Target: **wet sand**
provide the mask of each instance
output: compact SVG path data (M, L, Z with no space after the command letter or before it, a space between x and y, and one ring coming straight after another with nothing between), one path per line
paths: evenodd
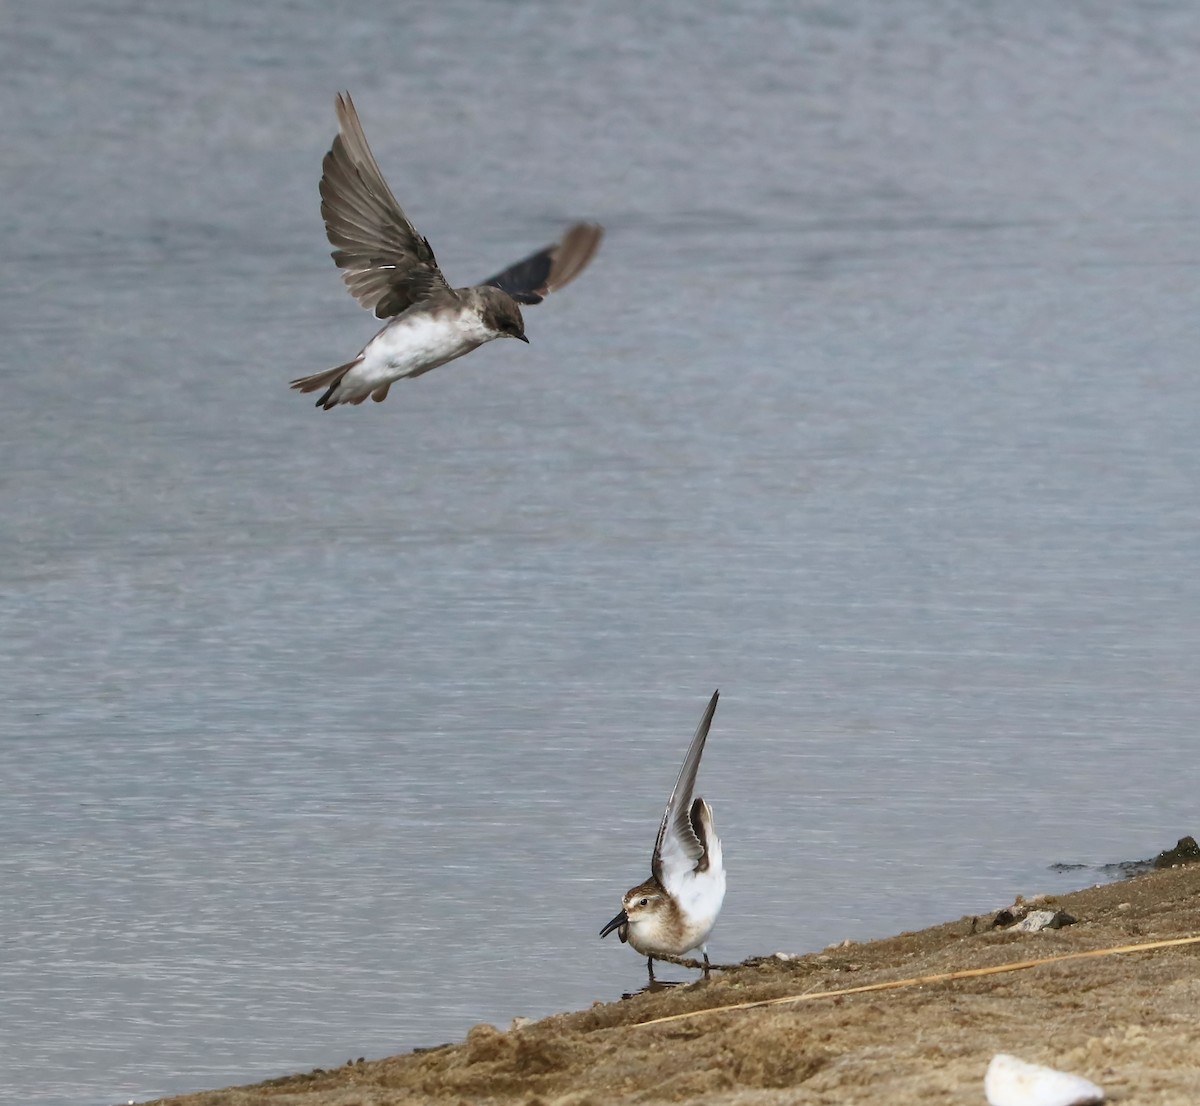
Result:
M785 960L767 956L699 983L609 1003L504 1030L480 1024L459 1044L244 1086L164 1100L176 1106L440 1104L487 1103L533 1106L609 1106L624 1103L699 1102L718 1104L874 1104L878 1106L983 1103L982 1076L993 1053L1005 1052L1081 1074L1105 1087L1112 1102L1181 1106L1200 1104L1200 943L1053 962L1022 970L827 997L815 994L1200 934L1200 865L1156 872L1038 902L1074 915L1077 924L1033 934L991 928L992 916L968 917L926 930ZM798 995L813 996L804 1001L723 1012L710 1008ZM681 1014L688 1017L652 1024L646 1022Z

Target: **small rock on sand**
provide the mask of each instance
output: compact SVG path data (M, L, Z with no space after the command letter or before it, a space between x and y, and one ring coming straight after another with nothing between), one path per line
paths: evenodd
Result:
M1034 933L1047 929L1058 929L1076 922L1074 917L1063 911L1040 910L1029 912L1015 927L1016 931Z

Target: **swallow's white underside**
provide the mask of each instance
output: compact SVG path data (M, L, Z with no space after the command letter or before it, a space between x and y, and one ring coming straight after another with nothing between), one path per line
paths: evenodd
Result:
M374 336L361 352L361 360L343 376L335 394L339 402L347 402L368 395L379 387L405 377L416 376L457 358L500 335L484 325L477 311L468 306L457 312L442 308L433 313L416 305L393 319Z

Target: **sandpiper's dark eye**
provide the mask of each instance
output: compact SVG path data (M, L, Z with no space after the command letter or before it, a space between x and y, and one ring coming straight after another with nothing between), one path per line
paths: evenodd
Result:
M648 898L642 898L639 902L639 906L647 906L649 901Z

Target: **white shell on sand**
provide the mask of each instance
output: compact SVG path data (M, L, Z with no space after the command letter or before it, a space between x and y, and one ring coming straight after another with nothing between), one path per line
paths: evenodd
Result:
M1091 1106L1106 1102L1104 1090L1082 1077L1039 1065L1027 1063L1011 1055L997 1054L990 1063L984 1081L985 1092L989 1106Z

